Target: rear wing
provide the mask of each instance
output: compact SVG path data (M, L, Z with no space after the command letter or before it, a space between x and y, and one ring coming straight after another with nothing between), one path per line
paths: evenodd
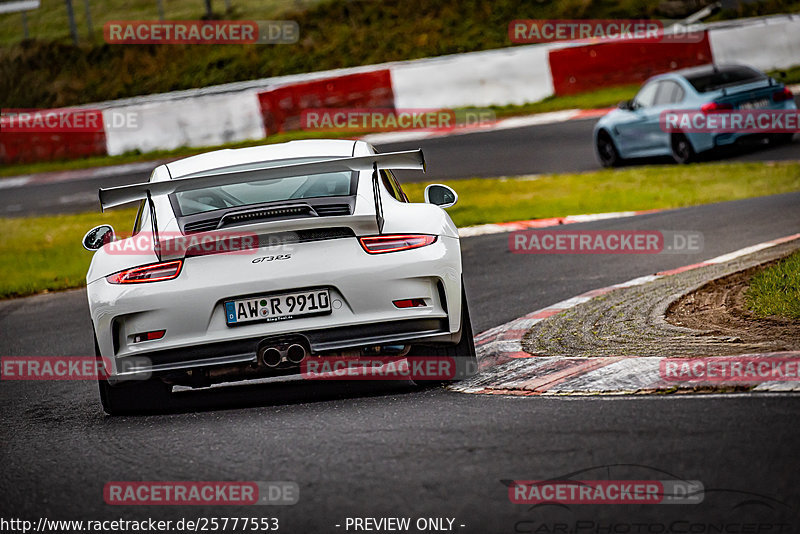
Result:
M320 161L280 166L269 166L237 171L226 168L214 169L188 175L182 178L157 182L152 182L100 189L99 196L102 210L131 202L147 199L152 196L163 195L225 185L332 172L374 170L379 167L385 169L396 169L425 170L425 162L422 150L416 150L355 157L337 158Z
M227 167L194 173L178 179L128 185L98 190L102 210L135 201L146 200L150 211L155 253L160 262L162 257L156 212L152 197L158 195L163 195L225 185L333 172L372 170L372 182L378 232L382 234L384 223L383 210L379 190L378 167L385 169L393 169L426 170L424 157L421 150L406 151L355 157L337 158L313 162L281 166L267 166L237 171Z

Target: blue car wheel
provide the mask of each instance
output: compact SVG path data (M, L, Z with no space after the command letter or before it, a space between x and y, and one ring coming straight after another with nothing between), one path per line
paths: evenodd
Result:
M604 131L600 131L597 136L596 146L598 157L602 166L607 168L617 166L623 161L619 154L615 145L609 134Z

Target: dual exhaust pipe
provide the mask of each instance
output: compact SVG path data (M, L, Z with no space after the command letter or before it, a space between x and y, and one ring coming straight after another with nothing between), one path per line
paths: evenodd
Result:
M294 364L299 364L304 360L308 353L304 346L298 343L292 343L287 346L266 346L258 350L259 360L263 362L267 367L275 368L283 361L287 361Z

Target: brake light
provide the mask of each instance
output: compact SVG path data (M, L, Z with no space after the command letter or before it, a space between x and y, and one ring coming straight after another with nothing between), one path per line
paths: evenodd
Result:
M393 304L398 308L402 308L425 307L426 305L425 300L421 298L414 298L412 299L393 300Z
M772 97L774 102L781 102L794 99L794 96L791 90L787 86L781 91L775 92Z
M142 266L118 272L106 277L108 282L114 284L142 283L168 280L176 278L179 274L182 268L182 260L172 261Z
M385 253L412 249L430 245L436 241L436 236L428 235L385 235L381 236L363 237L359 239L360 243L366 252L373 254Z
M715 102L705 103L701 108L701 112L706 113L712 113L728 111L733 110L733 105Z

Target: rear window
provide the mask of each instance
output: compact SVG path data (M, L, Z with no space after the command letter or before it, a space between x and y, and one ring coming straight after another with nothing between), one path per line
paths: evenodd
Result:
M180 215L185 216L220 209L273 202L324 197L346 196L354 194L357 173L350 171L298 176L218 186L195 190L175 193L173 197L180 210ZM315 160L309 159L281 160L280 165L298 164Z
M712 91L734 85L739 85L758 81L767 78L764 74L748 67L736 66L738 67L726 67L720 68L716 71L705 72L700 74L687 75L686 79L698 92L703 93Z

